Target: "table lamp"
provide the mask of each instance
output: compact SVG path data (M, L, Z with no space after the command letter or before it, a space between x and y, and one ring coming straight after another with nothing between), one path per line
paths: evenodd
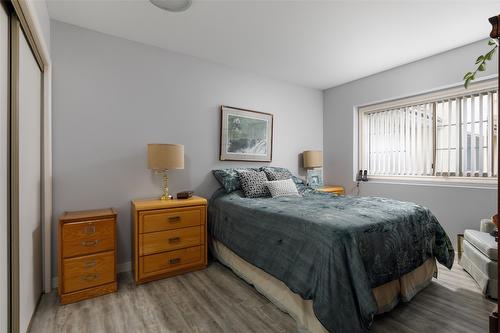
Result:
M148 168L154 170L155 172L163 174L163 194L160 198L160 200L168 200L170 198L168 191L168 176L167 174L169 169L184 169L184 146L179 144L148 144Z
M323 156L322 151L314 151L310 150L312 151L304 151L303 154L303 164L305 169L311 169L321 167L323 166Z
M323 156L322 151L312 150L308 151L303 151L303 165L306 170L307 168L307 184L312 187L316 187L323 186L323 174L322 170L323 162Z

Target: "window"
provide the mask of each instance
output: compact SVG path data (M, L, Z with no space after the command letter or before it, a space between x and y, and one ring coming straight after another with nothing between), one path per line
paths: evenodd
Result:
M417 96L359 108L359 169L368 170L369 176L410 177L459 177L465 178L480 177L489 178L496 177L498 136L497 113L498 115L496 81L490 80L477 83L466 90L462 86Z

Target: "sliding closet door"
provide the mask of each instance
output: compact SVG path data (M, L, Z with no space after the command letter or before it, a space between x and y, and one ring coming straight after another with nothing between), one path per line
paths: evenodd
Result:
M35 309L42 292L42 254L41 193L41 121L42 99L42 72L32 52L18 21L12 17L12 35L13 75L13 97L17 99L12 110L15 115L15 140L13 146L16 151L17 173L15 178L17 189L17 220L13 220L14 225L17 221L18 242L18 260L19 332L26 332Z
M9 198L8 194L9 190L9 181L8 168L9 158L8 154L9 148L9 119L8 115L9 111L8 93L9 81L9 21L7 13L2 3L0 3L0 332L8 332L9 302L9 239L8 235L9 211Z

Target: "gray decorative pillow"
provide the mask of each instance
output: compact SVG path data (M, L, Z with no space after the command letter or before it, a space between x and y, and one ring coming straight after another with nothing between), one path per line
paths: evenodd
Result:
M276 170L264 169L264 171L269 181L274 181L281 180L292 179L293 176L290 171L286 170L280 171L282 170Z
M287 168L277 167L261 167L260 170L266 172L269 181L277 180L281 180L285 179L292 178L296 185L305 185L303 180L293 175Z
M240 184L243 191L246 197L250 198L269 197L270 195L269 191L265 183L268 182L265 172L251 171L238 171Z
M270 181L266 182L266 186L267 186L273 198L287 196L294 196L299 197L301 196L298 191L297 187L293 180L291 178L283 180Z
M226 169L222 169L212 170L215 177L219 182L225 189L227 193L230 193L237 190L241 190L241 184L240 186L238 171L255 171L259 169L251 168L237 168L239 169L231 168Z

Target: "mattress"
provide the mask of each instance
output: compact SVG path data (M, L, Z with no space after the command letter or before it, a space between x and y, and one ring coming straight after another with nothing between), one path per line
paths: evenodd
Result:
M294 293L281 281L259 268L254 266L241 258L220 242L213 240L210 243L210 248L213 255L223 264L228 267L237 275L256 288L256 290L267 298L274 304L283 311L289 314L297 322L297 331L304 333L324 333L328 331L316 317L314 313L312 300L304 300L298 294ZM432 278L437 272L436 262L434 258L428 260L418 268L396 280L387 283L372 290L378 306L378 314L389 311L395 307L400 301L407 302L411 300L416 294L427 286L431 282Z

